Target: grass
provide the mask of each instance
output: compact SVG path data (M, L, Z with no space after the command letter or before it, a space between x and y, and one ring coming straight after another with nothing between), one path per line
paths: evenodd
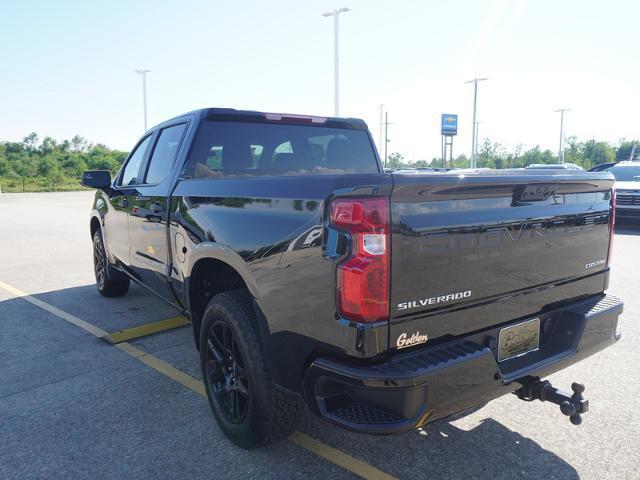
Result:
M64 178L62 181L54 183L51 179L42 177L26 178L10 178L0 177L0 191L3 193L41 192L66 191L76 191L85 189L81 185L79 179L71 178Z

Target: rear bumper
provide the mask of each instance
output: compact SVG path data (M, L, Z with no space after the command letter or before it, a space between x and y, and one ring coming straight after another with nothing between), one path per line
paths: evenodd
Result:
M305 397L311 409L326 420L353 431L384 434L408 431L429 422L486 402L517 389L532 378L546 376L591 355L616 342L620 336L617 330L618 318L623 308L622 301L609 295L600 295L539 315L541 321L540 348L536 351L498 363L496 359L496 343L499 331L504 325L444 344L395 356L385 363L371 364L349 364L325 358L317 358L307 370L304 382Z

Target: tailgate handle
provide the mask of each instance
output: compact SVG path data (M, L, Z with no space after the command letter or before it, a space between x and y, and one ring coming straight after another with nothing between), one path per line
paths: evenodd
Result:
M556 184L535 184L531 185L522 185L515 189L513 195L514 199L521 202L526 202L546 200L552 195L554 194L559 185Z

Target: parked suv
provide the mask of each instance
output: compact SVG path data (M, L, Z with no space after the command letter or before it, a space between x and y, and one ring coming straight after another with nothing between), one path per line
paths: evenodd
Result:
M608 171L613 174L616 179L616 186L617 200L616 215L622 218L640 219L640 162L636 161L621 161Z

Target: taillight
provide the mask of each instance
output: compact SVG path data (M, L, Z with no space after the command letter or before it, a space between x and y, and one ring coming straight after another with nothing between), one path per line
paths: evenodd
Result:
M330 216L332 226L351 234L351 251L349 257L337 266L337 294L338 308L341 315L348 319L360 322L372 322L389 319L389 232L390 214L388 198L361 198L359 199L337 199L332 202Z
M615 223L616 201L616 189L614 184L611 191L610 204L610 226L609 224L610 232L610 237L608 249L607 260L607 266L609 266L611 262L612 246L614 238Z

